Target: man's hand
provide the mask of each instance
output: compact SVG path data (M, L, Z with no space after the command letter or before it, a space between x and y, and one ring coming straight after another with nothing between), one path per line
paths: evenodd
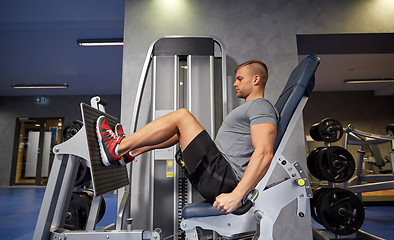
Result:
M213 205L216 208L220 211L226 213L230 213L237 209L240 204L242 197L235 196L237 195L233 193L223 193L216 197L216 200Z

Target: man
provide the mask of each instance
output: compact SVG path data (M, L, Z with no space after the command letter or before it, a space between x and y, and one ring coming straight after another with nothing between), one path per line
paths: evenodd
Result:
M130 136L125 137L122 127L118 123L114 132L109 128L106 118L102 116L98 118L96 130L100 147L100 152L104 165L110 165L118 162L124 164L133 160L135 156L150 150L169 147L177 143L180 144L187 172L187 176L192 184L206 200L212 203L214 207L223 212L229 213L235 210L246 195L253 189L266 173L273 157L273 146L276 135L276 126L278 119L278 115L274 106L264 98L264 91L268 76L268 69L262 61L252 60L239 65L236 69L236 77L234 85L237 97L245 99L245 103L235 109L225 118L214 143L200 124L188 110L179 109L151 122Z

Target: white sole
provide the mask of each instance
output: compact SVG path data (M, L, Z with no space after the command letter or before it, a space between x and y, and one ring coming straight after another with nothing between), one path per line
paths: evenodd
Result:
M100 132L98 128L98 124L99 120L101 117L99 117L96 122L96 134L98 140L100 152L100 154L102 162L105 166L110 166L111 164L108 160L108 159L104 150L104 147L102 143L102 140Z

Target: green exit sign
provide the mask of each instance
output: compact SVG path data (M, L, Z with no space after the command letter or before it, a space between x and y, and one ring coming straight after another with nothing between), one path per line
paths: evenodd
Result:
M42 96L35 96L34 98L34 102L37 103L45 103L46 99L46 97Z

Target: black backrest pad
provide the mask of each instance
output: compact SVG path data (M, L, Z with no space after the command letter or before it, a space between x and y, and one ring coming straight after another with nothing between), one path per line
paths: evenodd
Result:
M309 96L314 86L315 79L314 76L316 70L319 64L320 60L317 56L309 56L303 60L292 72L289 79L275 105L279 113L280 117L279 122L277 128L277 134L276 139L274 145L274 151L275 153L281 141L289 123L299 103L303 96Z
M98 141L96 135L95 129L96 121L99 116L103 115L107 117L108 123L112 130L119 121L114 117L106 113L100 111L84 103L81 103L81 108L83 120L85 126L88 144L90 158L92 179L94 184L94 190L97 197L101 195L112 191L129 184L129 181L126 167L119 164L114 164L107 167L103 165L101 160Z

